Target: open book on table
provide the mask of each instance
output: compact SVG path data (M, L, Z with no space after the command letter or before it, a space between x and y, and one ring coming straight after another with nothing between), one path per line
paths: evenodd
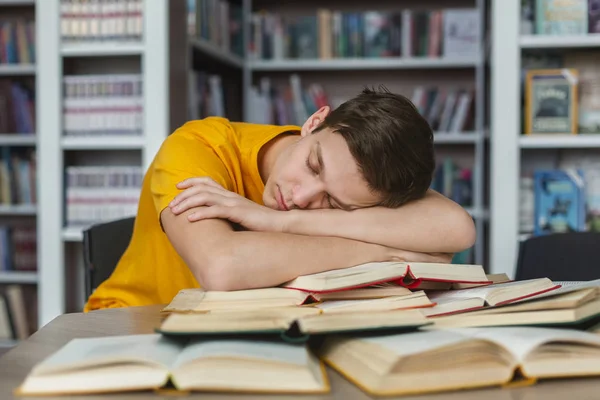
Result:
M440 329L456 327L505 326L514 326L518 325L568 327L578 329L586 329L591 325L600 322L600 293L598 289L599 280L595 284L583 283L578 286L571 285L523 300L499 306L485 308L458 314L436 317L429 320L433 323L425 329Z
M224 310L252 310L264 308L294 306L313 303L317 300L309 293L296 290L275 287L273 288L267 288L240 290L234 291L207 291L197 288L180 290L172 300L162 311L165 312L204 312Z
M522 327L510 328L479 328L407 333L400 335L359 336L345 335L327 337L317 352L320 357L349 380L368 393L376 395L397 395L414 394L498 385L508 383L521 373L532 382L539 379L600 375L600 336L591 333L572 330Z
M350 300L370 300L381 299L390 297L413 296L413 292L406 288L398 286L384 286L380 287L372 287L316 294L293 289L277 287L252 289L232 291L206 291L202 289L181 289L168 305L161 310L164 312L195 313L237 310L253 310L267 308L309 305L324 302Z
M497 306L516 302L523 299L532 298L541 294L550 293L559 289L561 287L546 278L535 279L494 284L490 285L458 290L438 291L428 291L427 294L430 299L438 305L429 310L425 311L428 316L439 316L480 309L489 306Z
M489 282L482 266L478 265L470 265L406 262L379 262L363 264L356 266L300 276L282 285L284 287L296 289L306 292L316 293L337 291L370 286L376 284L388 282L413 289L418 289L423 282L477 283L484 284Z
M290 342L304 342L311 336L345 332L402 332L416 329L430 323L424 315L417 310L365 311L324 312L318 308L304 307L294 308L274 308L251 311L237 311L214 313L171 313L156 331L166 336L217 337L231 336L236 337L277 337Z
M155 334L118 336L96 338L74 339L33 368L16 392L21 395L57 395L117 392L158 389L173 385L177 390L186 391L268 392L279 393L323 393L329 391L328 379L322 364L305 345L260 340L244 341L238 340L178 341Z

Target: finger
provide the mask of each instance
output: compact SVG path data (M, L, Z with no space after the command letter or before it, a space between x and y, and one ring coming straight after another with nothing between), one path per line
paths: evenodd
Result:
M186 189L180 193L173 199L169 205L171 207L177 206L179 204L183 201L189 198L197 195L203 193L210 193L224 195L223 189L218 189L214 187L203 184L199 184Z
M220 206L216 205L218 206L207 207L197 210L192 213L187 217L189 221L194 222L207 219L215 219L217 218L222 219L226 219L229 217L228 212L232 209L225 207Z
M203 192L191 197L186 199L182 201L176 206L171 208L172 212L177 215L190 209L196 207L207 206L211 206L221 204L225 198L218 194L207 192Z
M224 189L221 185L209 177L192 177L194 178L189 178L176 184L176 188L183 189L188 188L195 185L202 184L208 185L214 187Z

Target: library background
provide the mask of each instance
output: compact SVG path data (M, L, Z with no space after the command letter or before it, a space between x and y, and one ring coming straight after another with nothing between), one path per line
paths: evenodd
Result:
M324 103L335 107L367 87L383 85L410 98L434 128L437 166L432 187L467 208L478 229L474 247L456 256L453 262L482 264L488 272L513 274L520 240L552 232L600 230L600 73L595 67L600 59L600 2L593 0L380 0L355 6L343 1L195 0L0 0L0 293L0 345L12 346L61 313L81 311L85 300L82 231L94 224L135 215L142 176L164 139L185 121L216 115L239 121L297 125Z

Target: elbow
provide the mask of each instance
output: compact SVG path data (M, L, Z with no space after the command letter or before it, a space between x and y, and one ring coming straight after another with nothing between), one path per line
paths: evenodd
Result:
M204 290L211 291L231 291L241 289L234 272L234 262L231 256L227 255L218 255L211 258L211 260L200 265L192 265L192 270L200 285Z
M464 211L464 214L460 220L457 227L456 232L457 232L456 239L457 239L455 252L463 251L472 247L475 243L477 236L476 231L476 227L473 219L471 215Z

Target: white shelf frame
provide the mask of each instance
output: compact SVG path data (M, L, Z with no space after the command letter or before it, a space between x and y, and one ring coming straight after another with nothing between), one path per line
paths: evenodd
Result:
M434 144L474 144L478 142L483 134L482 132L474 131L469 132L434 132Z
M32 64L0 64L0 76L19 76L36 75L36 66Z
M521 135L519 138L519 146L523 149L529 149L576 148L600 148L600 134L559 135L543 134L533 134L531 135Z
M141 56L144 52L144 42L129 42L107 41L105 42L99 42L63 43L60 48L60 52L63 57L92 57L115 56Z
M0 134L0 146L35 146L37 142L37 136L34 134L27 134L12 133L8 134Z
M490 273L506 273L509 277L514 278L518 249L519 198L518 193L520 170L520 159L519 138L521 132L520 117L520 90L521 46L528 46L519 38L520 26L520 0L492 0L492 27L491 36L493 41L491 47L491 122L490 147L491 151L490 198Z
M519 38L519 44L522 49L549 49L582 48L589 48L600 47L600 34L588 34L586 35L571 35L567 36L551 35L524 35Z
M460 68L473 68L477 66L481 63L481 57L438 57L434 58L420 57L393 57L388 58L346 58L306 60L302 59L260 60L252 60L248 62L249 68L253 71L259 72L274 71L308 71L347 70L385 70L408 69L437 69Z
M81 242L83 239L83 232L85 228L81 227L66 227L68 228L63 228L61 234L62 240L65 242Z
M133 136L105 135L107 136L63 136L61 140L61 145L63 150L139 150L144 149L145 143L145 137L141 135Z
M33 5L35 4L35 0L0 0L0 7L13 6L28 6Z
M65 264L67 260L65 242L81 242L83 229L79 228L64 228L64 181L64 150L104 150L115 151L129 149L139 149L142 153L142 167L146 170L169 132L169 27L169 5L167 1L145 0L143 13L144 23L143 41L136 42L61 43L60 32L60 0L36 0L36 14L45 17L37 19L36 36L38 47L37 61L41 66L36 81L38 101L36 109L38 126L38 167L39 197L45 200L38 205L38 236L44 239L38 243L38 301L39 329L66 311ZM143 76L144 110L143 135L139 137L63 137L62 116L62 95L63 59L75 57L108 57L113 56L140 56L140 72Z
M37 204L24 204L8 205L0 204L0 216L33 216L37 214Z
M38 275L36 271L0 271L0 284L38 284Z

